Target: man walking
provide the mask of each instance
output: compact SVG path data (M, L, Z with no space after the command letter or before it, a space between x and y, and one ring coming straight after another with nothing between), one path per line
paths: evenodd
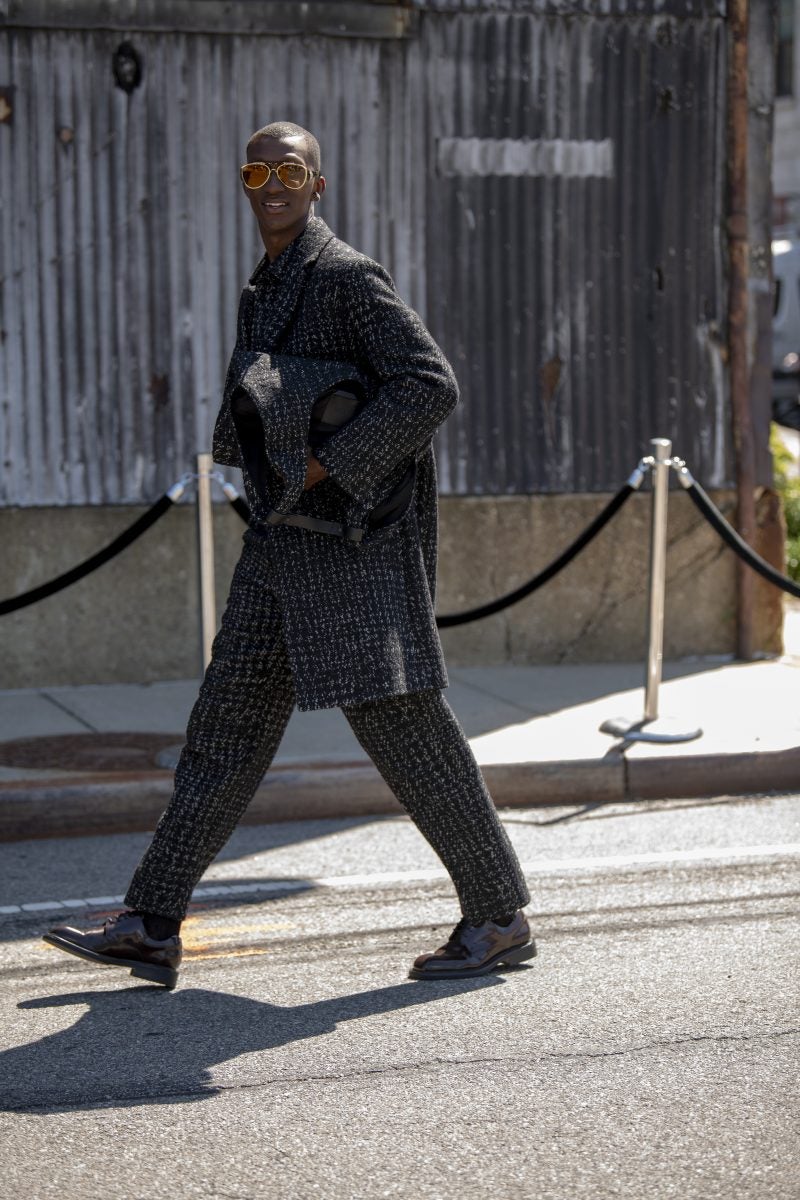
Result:
M536 952L522 907L530 897L519 865L467 741L441 692L447 681L434 615L437 503L433 434L458 400L452 370L415 313L400 300L386 271L336 238L311 209L325 191L317 140L301 127L281 121L252 135L240 176L266 251L241 297L237 336L214 437L214 460L241 467L252 516L208 669L190 719L173 795L124 897L128 908L97 930L52 929L44 940L84 959L129 968L133 975L174 987L181 954L179 932L193 888L232 833L275 754L293 708L341 707L358 740L451 875L463 914L445 946L416 958L409 975L417 979L465 978L531 958Z

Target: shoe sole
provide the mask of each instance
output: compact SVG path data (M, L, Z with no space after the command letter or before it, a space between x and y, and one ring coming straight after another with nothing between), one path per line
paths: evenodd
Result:
M498 954L479 967L470 969L428 970L421 968L412 967L409 972L409 978L419 980L434 980L451 979L456 980L479 977L483 976L502 966L514 966L536 957L537 951L536 944L532 941L526 944Z
M172 968L149 964L139 961L103 955L50 934L45 934L42 939L48 944L85 960L95 962L102 965L128 968L131 975L159 984L170 990L176 987L179 972Z

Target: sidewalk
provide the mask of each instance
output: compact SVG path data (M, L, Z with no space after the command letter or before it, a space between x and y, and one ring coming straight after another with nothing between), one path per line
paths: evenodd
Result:
M598 731L602 722L614 717L641 719L644 701L642 664L619 664L451 669L448 699L461 720L498 806L577 805L800 789L800 658L790 655L780 660L743 664L706 659L665 665L659 708L677 731L703 727L699 740L669 745L625 742ZM151 829L170 796L172 772L198 681L138 685L100 685L0 692L0 840ZM248 822L361 815L397 811L397 805L364 754L338 709L294 714L276 760L247 812ZM787 630L787 645L797 647L793 628Z

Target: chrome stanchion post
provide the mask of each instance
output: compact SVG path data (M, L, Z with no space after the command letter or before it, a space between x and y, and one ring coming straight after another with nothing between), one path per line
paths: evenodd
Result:
M199 453L197 457L197 504L201 648L201 668L204 673L211 659L211 648L216 629L215 578L213 530L213 514L211 496L213 462L211 453Z
M647 630L648 634L648 652L646 669L644 722L652 722L658 717L658 695L662 674L664 614L665 598L668 495L672 445L671 440L664 438L651 439L652 455L652 498L650 536L650 556Z
M662 743L691 741L701 736L703 730L698 728L688 731L675 731L670 718L659 721L658 696L662 673L666 572L667 524L670 468L679 464L672 457L672 444L670 439L656 438L651 440L652 455L641 461L653 471L653 487L650 528L650 553L647 622L648 647L645 680L644 716L640 719L614 718L603 722L600 726L601 731L628 742L636 741Z

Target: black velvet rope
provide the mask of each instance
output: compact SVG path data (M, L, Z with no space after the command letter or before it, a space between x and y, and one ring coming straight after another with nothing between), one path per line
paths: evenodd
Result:
M234 510L245 523L249 524L250 518L250 510L245 500L240 495L230 499L229 502Z
M636 489L627 482L578 537L556 558L528 581L513 591L486 604L457 614L437 616L437 627L449 628L488 617L518 602L542 587L571 562L599 533L616 514Z
M587 527L559 556L527 582L508 594L486 604L457 614L438 615L436 621L438 628L448 628L485 618L518 602L544 585L571 562L601 531L620 509L635 489L631 484L626 483ZM249 522L250 514L248 506L240 496L230 500L231 505L245 522Z
M0 602L0 616L10 613L33 604L48 597L69 586L103 565L122 551L151 527L174 504L168 494L164 494L156 503L108 545L75 567L42 585L18 596Z
M800 585L785 576L767 562L752 549L729 523L697 482L693 481L686 489L692 501L703 516L730 548L752 569L768 581L782 590L796 597L800 597Z
M635 489L630 483L626 483L576 539L548 565L517 589L481 606L455 614L440 615L436 619L438 628L449 628L486 618L515 604L543 586L568 565L601 531L623 506ZM73 568L42 585L18 596L0 602L0 617L42 600L71 585L100 567L120 553L150 528L175 502L165 493L161 498L107 546ZM791 595L800 598L800 585L783 575L752 550L729 523L697 482L693 481L686 489L692 501L706 520L732 550L755 571L769 582ZM238 496L228 499L231 506L246 524L250 519L250 510L244 499Z

